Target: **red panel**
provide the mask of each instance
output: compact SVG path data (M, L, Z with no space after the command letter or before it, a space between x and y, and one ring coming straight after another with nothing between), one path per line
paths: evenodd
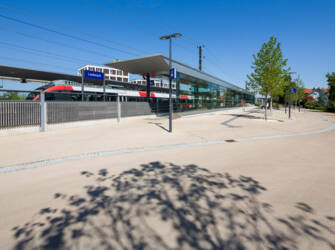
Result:
M147 97L146 92L139 92L140 97L146 97L146 95Z
M38 94L35 98L34 97L32 101L36 101L39 97L39 96Z
M151 93L151 97L155 98L156 97L154 93Z
M72 86L57 85L52 87L51 87L45 90L44 92L50 92L60 90L64 90L73 91L73 90ZM41 95L37 95L32 101L36 101L40 96Z
M50 92L60 90L64 90L73 91L73 90L72 86L57 85L52 87L51 87L45 90L44 92Z

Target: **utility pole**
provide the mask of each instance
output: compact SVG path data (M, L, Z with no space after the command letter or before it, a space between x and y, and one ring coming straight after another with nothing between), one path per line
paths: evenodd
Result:
M202 71L202 48L206 47L203 45L198 46L197 47L199 50L199 71Z

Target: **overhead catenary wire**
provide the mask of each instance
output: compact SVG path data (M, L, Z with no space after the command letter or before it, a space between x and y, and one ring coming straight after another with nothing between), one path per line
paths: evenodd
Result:
M46 63L37 62L24 59L14 58L12 57L0 56L0 59L3 59L15 61L23 62L31 64L38 64L51 67L54 68L59 68L64 69L68 71L73 71L73 68L70 69L70 68L65 67L57 65L54 65Z
M99 10L103 12L108 15L110 15L117 18L123 22L128 24L129 25L136 27L136 29L140 29L141 31L146 33L153 37L154 39L158 39L158 35L152 32L150 32L145 28L143 28L136 23L130 21L110 11L107 11L106 9L95 3L93 3L89 0L82 0L82 1L87 3ZM176 46L188 51L189 52L193 54L193 52L190 48L179 45L181 44L176 43Z
M19 34L19 35L33 39L39 40L43 41L47 43L51 43L65 48L75 49L76 50L87 53L94 54L94 55L110 59L110 56L106 56L106 55L101 53L97 51L93 51L86 48L80 47L78 47L70 45L56 41L51 40L29 34L22 32L16 31L0 26L0 29L5 30L12 33Z
M152 13L152 12L146 10L138 6L137 4L130 0L124 0L125 2L129 4L133 7L138 10L139 13L143 13L144 11L153 18L155 19L155 23L160 23L160 27L167 31L169 30L165 27L171 27L175 29L175 28L170 25L172 24L168 24L164 22L161 18L159 18L153 14ZM222 70L222 68L216 63L222 61L213 54L215 53L211 53L211 50L206 45L206 49L210 55L213 59L213 61L208 58L206 60L207 62L211 62L212 65L216 65L214 66ZM191 38L187 35L183 34L183 36L181 36L181 39L187 40L196 48L199 44L200 43ZM178 47L189 50L189 48L181 45L176 42L175 42ZM111 0L107 0L110 2L116 3L115 2L117 1ZM192 50L192 53L196 52ZM145 16L147 15L143 15L141 16Z
M46 18L30 14L30 13L20 10L1 4L0 3L0 7L4 8L22 15L28 16L36 20L46 23L50 24L76 32L87 36L92 37L92 33L89 33L85 31L79 29L72 26L61 24L59 23ZM133 47L124 43L117 42L106 38L97 34L94 34L94 38L101 40L105 42L112 43L116 45L130 49L139 52L144 53L142 52L147 53L146 52L140 49L136 48Z
M86 62L87 64L87 60L79 58L71 57L51 52L39 50L39 49L28 48L20 45L8 43L6 42L0 41L0 45L5 45L5 46L23 50L31 52L36 54L37 53L43 54L45 56L51 57L56 59L59 60L70 62L76 62L74 63L82 62L80 63ZM100 63L96 63L94 64L98 64Z
M95 42L91 40L86 39L71 35L58 31L48 28L38 25L28 22L24 21L11 17L10 17L3 15L0 14L1 19L2 18L26 25L53 33L69 38L80 41L92 44L98 46L102 47L116 51L118 51L125 54L138 56L140 55L130 52L129 52L122 50L106 45Z
M166 30L167 30L166 27L171 27L175 30L176 28L167 23L163 21L163 19L156 16L151 12L138 6L138 4L131 0L124 0L124 2L126 2L138 10L139 13L143 13L146 12L146 14L150 15L154 20L155 18L155 23L161 23L160 27ZM206 58L204 58L206 62L208 62L213 66L220 70L223 74L227 74L226 73L222 71L222 67L219 65L222 64L222 59L216 56L216 55L210 48L207 43L205 51L208 52ZM183 34L183 36L179 38L186 40L190 43L195 47L199 46L200 43L187 35ZM185 47L181 46L178 44L176 45L185 49ZM107 0L111 2L116 2L113 0ZM142 16L147 16L143 14ZM207 69L206 67L206 71L208 71Z
M50 32L67 37L89 43L99 46L107 48L131 55L139 56L138 54L122 50L90 40L68 34L55 30L38 25L27 22L10 17L2 15L0 17L27 25ZM81 34L86 35L92 35L76 28L75 28L52 21L48 19L36 16L29 13L0 4L0 7L4 8L9 10L23 15L28 16L37 20L60 27L75 31ZM83 0L83 1L108 14L124 20L123 21L138 28L139 26L132 23L127 19L122 18L122 17L104 9L96 4L93 3L88 0ZM131 47L130 46L106 39L100 36L94 36L101 40L112 43L117 44L121 46L127 47L133 50L138 50ZM207 58L206 62L207 61L214 65L221 70L221 67L215 63L219 61L215 55L211 53L209 49L206 49L214 59L215 57L215 62L213 62ZM195 52L188 47L183 46L177 41L175 45L185 50L189 51L193 54ZM161 23L165 30L167 26L161 19L155 17L152 13L147 11L150 15ZM131 1L125 0L127 3L131 3L132 6L139 10L142 9ZM184 34L182 38L185 38L193 43L195 41L187 37ZM56 43L49 40L44 39L44 41L51 42L58 45L62 46L61 43ZM99 53L91 51L92 54L98 55ZM148 32L152 35L156 38L156 35L150 32ZM66 46L73 49L75 48L72 46ZM29 36L28 34L22 34L20 35ZM100 54L100 56L103 56L107 58L107 56ZM85 47L84 51L88 51ZM141 10L140 13L144 13ZM111 2L113 0L108 0ZM147 33L148 31L145 29Z
M160 23L160 28L163 28L165 31L170 32L170 30L166 28L168 27L172 27L174 31L176 28L171 26L171 25L166 23L161 19L152 14L151 12L147 11L145 12L147 13L159 23ZM143 13L144 9L140 7L136 4L133 2L129 0L123 0L126 2L131 5L136 9L137 9L139 13ZM194 40L189 38L188 36L183 34L183 37L182 35L181 39L188 40L195 46L196 46L200 43L194 41ZM111 2L114 0L107 0ZM145 16L147 15L142 15Z

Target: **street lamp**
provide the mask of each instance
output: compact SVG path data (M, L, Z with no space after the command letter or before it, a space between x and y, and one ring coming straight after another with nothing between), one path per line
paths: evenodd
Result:
M170 72L172 65L172 38L176 38L182 36L182 34L178 33L172 33L174 34L167 35L160 37L160 40L169 40L169 72ZM170 76L169 77L169 131L171 134L172 130L172 109L173 111L172 102L172 80Z

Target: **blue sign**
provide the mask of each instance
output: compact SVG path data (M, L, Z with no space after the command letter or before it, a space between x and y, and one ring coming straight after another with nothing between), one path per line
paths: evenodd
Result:
M100 80L104 80L104 73L100 72L91 71L87 70L84 70L84 77L87 78L95 79Z
M176 77L177 73L175 68L171 68L169 73L171 73L169 75L170 79L176 79Z
M150 86L154 86L155 84L154 80L150 80Z
M292 88L291 90L290 88L290 93L295 94L296 92L296 88Z

